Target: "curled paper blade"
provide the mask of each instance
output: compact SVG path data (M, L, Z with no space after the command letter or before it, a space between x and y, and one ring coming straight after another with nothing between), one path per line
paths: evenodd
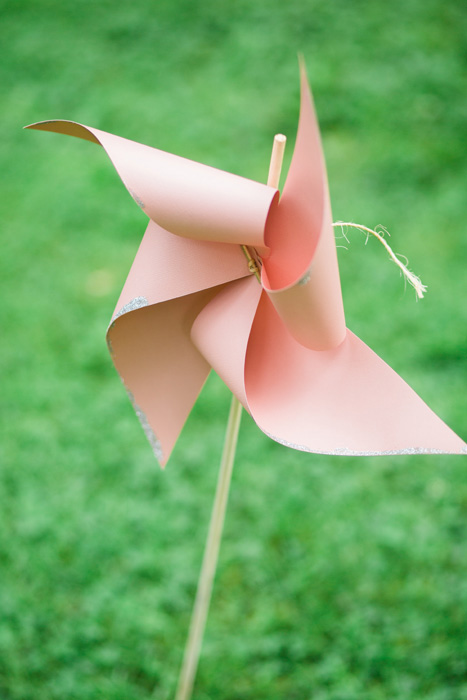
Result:
M318 126L305 71L302 64L300 118L294 153L281 200L275 189L72 122L43 122L31 127L71 134L103 145L127 188L151 220L108 329L108 345L145 431L161 464L165 464L210 369L214 368L268 437L299 450L342 455L357 455L466 452L466 444L434 414L416 393L356 336L346 329L333 231L327 177ZM262 286L252 275L238 244L254 246L263 256Z
M318 126L303 63L301 69L301 96L300 119L294 153L279 206L269 217L266 241L271 253L264 261L262 272L262 282L274 306L294 338L306 347L316 350L323 350L338 346L345 338L345 322L326 172Z
M101 145L107 153L124 184L137 203L153 221L174 234L197 240L234 243L249 245L265 250L265 226L269 211L277 206L278 191L266 185L208 166L90 127L66 120L52 120L30 125L26 128L53 132L74 136Z
M198 242L172 235L151 221L148 227L115 310L107 335L108 345L115 365L126 387L139 419L159 461L164 465L207 377L211 368L191 341L190 335L193 322L203 307L226 283L249 274L240 247L220 243ZM176 275L169 261L176 261Z
M349 330L344 342L336 348L320 352L307 350L283 329L269 299L263 295L250 335L245 374L246 393L250 410L260 428L276 441L299 450L336 455L368 455L452 452L459 453L465 451L465 443L434 414L422 400L395 372Z

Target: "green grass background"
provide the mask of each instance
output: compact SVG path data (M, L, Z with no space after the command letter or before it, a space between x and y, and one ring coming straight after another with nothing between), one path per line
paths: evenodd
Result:
M289 162L296 128L299 93L296 53L304 52L315 97L328 166L334 218L388 226L392 244L428 286L427 299L417 303L378 243L353 232L349 249L339 251L348 326L390 363L457 432L466 438L466 222L467 12L458 0L325 1L321 0L163 0L114 3L106 0L0 0L1 222L2 428L0 486L0 700L160 700L173 697L201 559L229 402L228 392L216 377L210 377L164 473L159 470L107 355L103 334L145 226L145 218L129 197L102 151L85 142L21 130L26 123L49 118L69 118L256 179L265 180L273 133L287 133ZM467 700L467 459L460 457L334 458L297 453L272 443L244 416L220 561L194 699Z

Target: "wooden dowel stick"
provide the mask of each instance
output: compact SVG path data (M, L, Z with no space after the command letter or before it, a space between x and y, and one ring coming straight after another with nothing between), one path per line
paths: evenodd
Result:
M280 187L279 186L280 177L286 141L286 137L281 134L277 134L274 138L272 153L267 181L267 185L276 188ZM246 245L242 245L241 247L247 261L250 271L254 273L258 281L261 282L261 273L255 258L256 251L252 251Z
M281 172L284 153L286 142L286 136L282 134L276 134L274 138L273 146L269 170L267 184L272 187L277 188L279 187L280 176Z
M185 653L176 696L176 700L188 700L191 696L199 658L201 647L210 601L214 576L216 568L233 466L242 411L242 406L236 397L232 395L232 399L215 498L199 581Z
M232 396L231 404L215 497L193 611L181 670L176 695L176 700L187 700L191 697L199 659L211 596L213 583L216 569L235 455L242 412L242 406L236 397ZM284 135L275 135L267 184L274 187L278 187L286 139Z

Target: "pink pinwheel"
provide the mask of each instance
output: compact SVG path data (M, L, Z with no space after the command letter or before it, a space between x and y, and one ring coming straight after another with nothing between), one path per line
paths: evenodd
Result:
M342 300L326 173L318 128L306 76L302 68L300 121L293 158L281 199L276 189L97 130L67 121L40 122L29 127L72 135L103 145L130 194L149 217L149 224L121 295L108 332L108 343L114 362L132 400L138 416L161 464L165 464L211 368L220 376L266 435L297 450L339 455L363 455L466 452L466 445L387 364L346 328ZM260 285L245 259L240 244L258 252L262 264Z
M386 363L345 327L345 323L326 173L319 133L305 71L302 64L300 117L295 150L282 197L276 189L72 122L58 121L36 123L30 127L72 135L103 145L130 194L149 217L150 222L117 305L107 335L109 350L160 463L164 465L212 367L234 393L213 509L192 618L175 700L189 700L193 687L219 549L241 413L242 404L265 434L284 445L305 451L341 455L367 455L427 453L466 453L467 447Z

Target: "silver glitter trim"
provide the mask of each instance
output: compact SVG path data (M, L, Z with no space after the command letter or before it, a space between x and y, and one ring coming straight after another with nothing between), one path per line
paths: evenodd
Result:
M145 414L136 402L132 393L127 388L127 393L146 436L153 450L155 456L159 461L163 461L163 451L160 442L153 431Z
M300 451L311 453L335 456L377 456L400 455L431 454L458 454L452 452L432 448L412 447L397 450L375 451L355 451L344 447L329 451L315 449L311 449L306 446L293 443L279 438L265 431L263 431L267 436L282 445ZM463 452L467 453L467 445L462 448Z
M305 275L298 281L297 285L299 286L303 286L307 284L310 281L311 277L311 272L310 270L305 273Z
M119 311L117 311L113 317L109 328L111 328L116 319L125 314L130 312L144 307L148 305L148 301L146 297L142 296L139 296L134 298L129 302L122 307Z
M143 201L141 199L133 190L129 189L128 190L129 192L132 197L139 207L144 210L145 209L145 205Z
M106 339L108 350L111 356L113 357L114 355L114 351L112 343L109 336L107 336ZM109 327L111 328L113 325L113 324Z

